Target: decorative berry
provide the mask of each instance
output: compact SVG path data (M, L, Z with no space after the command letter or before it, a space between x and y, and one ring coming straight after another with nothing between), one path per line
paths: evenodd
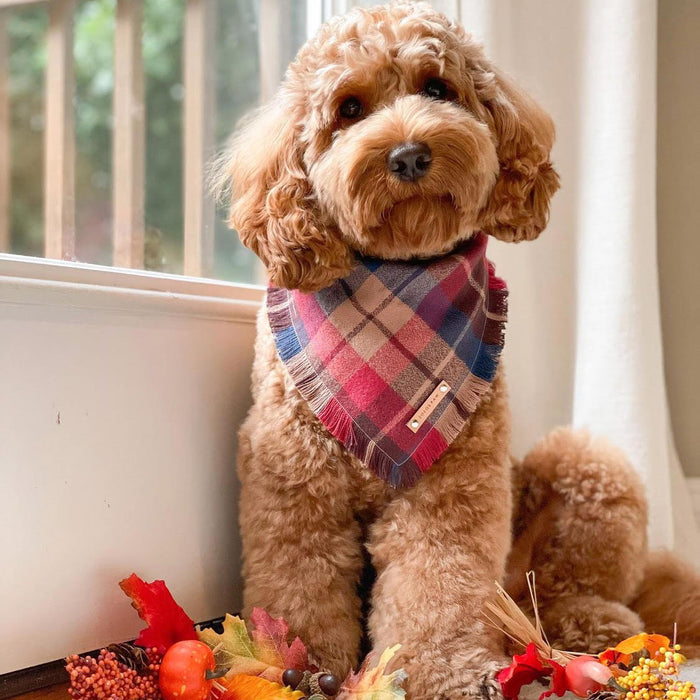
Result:
M143 650L148 662L147 668L140 672L119 660L118 656L112 651L102 648L97 657L72 655L66 659L66 669L70 678L69 695L75 700L104 700L115 698L122 700L161 700L158 684L158 676L161 658L156 648Z
M681 681L676 678L681 666L686 660L680 652L680 646L676 644L673 649L660 648L654 658L642 657L626 674L617 679L617 683L626 691L622 696L623 700L693 700L696 689L690 681Z

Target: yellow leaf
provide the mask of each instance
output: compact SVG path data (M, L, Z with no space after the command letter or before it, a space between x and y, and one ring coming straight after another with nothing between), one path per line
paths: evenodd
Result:
M271 667L269 661L269 654L261 651L249 635L245 623L241 618L227 614L223 623L223 632L219 634L210 629L205 629L198 632L199 639L214 649L217 666L230 669L227 678L238 674L247 674L253 676L265 675L268 679L280 681L284 669Z
M398 700L405 697L405 690L399 686L408 675L401 669L385 675L386 668L400 646L396 645L385 650L374 668L368 668L369 662L369 656L357 674L351 673L342 686L336 700Z
M304 697L301 691L293 691L289 688L256 676L238 674L226 681L226 690L219 700L297 700Z

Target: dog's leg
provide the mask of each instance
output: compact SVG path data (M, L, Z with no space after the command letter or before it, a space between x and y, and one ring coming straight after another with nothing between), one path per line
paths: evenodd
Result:
M248 615L253 607L263 607L274 616L284 616L293 634L299 635L320 667L342 677L357 663L361 636L361 604L356 590L364 562L359 524L354 520L351 504L353 486L338 448L329 453L330 439L313 432L290 412L289 422L284 420L284 408L273 419L265 421L254 410L241 432L238 468L242 486L239 517L244 559L244 614Z
M511 593L521 593L523 605L528 603L524 582L527 568L535 571L537 593L544 628L554 646L575 651L597 652L641 630L642 623L637 615L627 608L641 580L646 556L646 503L640 479L621 451L600 440L592 440L587 433L559 428L546 437L527 455L518 469L522 490L520 496L522 516L516 520L516 535L507 578Z
M373 593L373 608L370 619L370 632L376 652L399 642L402 646L394 667L402 666L408 673L406 685L411 700L500 697L494 671L506 665L501 635L483 619L484 604L495 592L494 581L502 579L510 538L510 462L508 456L508 417L504 391L494 384L494 394L483 400L469 427L412 489L398 493L371 531L370 550L378 576Z

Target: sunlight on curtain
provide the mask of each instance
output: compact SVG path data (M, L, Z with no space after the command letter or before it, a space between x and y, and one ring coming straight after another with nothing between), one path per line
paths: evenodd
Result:
M569 422L606 436L625 449L646 482L650 504L650 545L673 547L693 562L700 563L700 538L670 429L663 369L656 242L656 2L631 0L560 3L556 0L482 2L462 0L459 10L464 25L484 40L489 55L534 95L552 115L559 131L553 159L562 177L562 190L555 196L551 224L538 242L516 246L495 243L491 252L511 290L511 319L506 350L514 418L514 448L519 454L554 425Z

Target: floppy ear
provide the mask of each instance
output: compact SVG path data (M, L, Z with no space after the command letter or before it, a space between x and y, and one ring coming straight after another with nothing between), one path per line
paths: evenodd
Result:
M550 199L559 187L559 178L550 161L550 153L554 140L554 126L550 117L524 92L509 79L498 72L487 71L479 90L481 99L491 118L500 167L499 175L488 201L480 213L481 229L501 240L516 242L535 239L548 223Z
M216 168L213 187L220 190L223 183L233 196L228 224L237 230L243 244L255 252L266 266L270 283L274 285L309 292L323 288L349 272L352 264L352 253L332 223L323 219L308 181L303 163L303 149L291 110L285 109L286 101L278 95L273 104L262 108L250 116L234 137L230 150Z

